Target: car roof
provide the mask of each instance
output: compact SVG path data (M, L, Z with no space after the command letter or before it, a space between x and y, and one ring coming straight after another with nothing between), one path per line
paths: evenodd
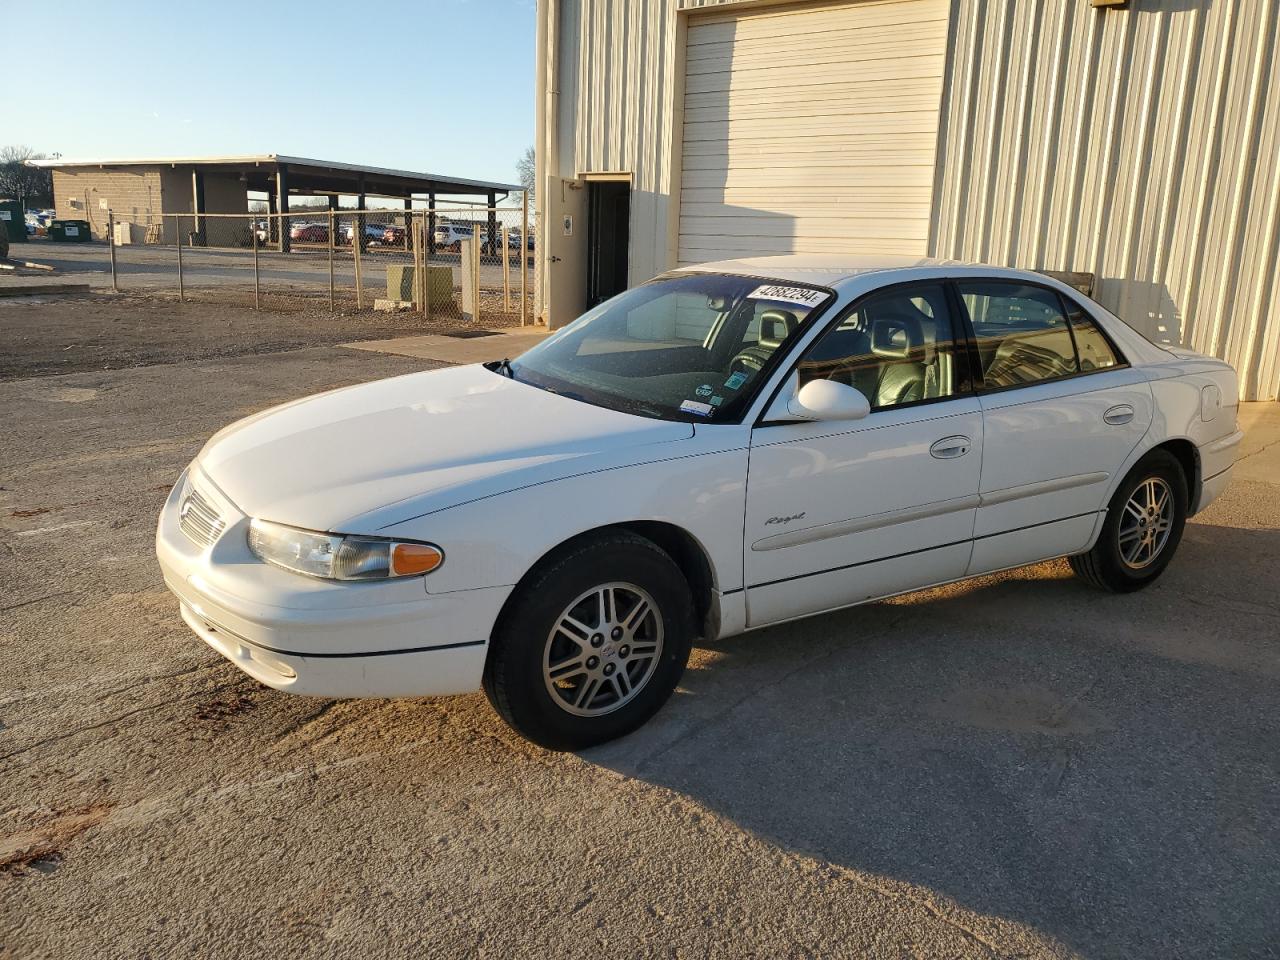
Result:
M1019 280L1056 288L1076 300L1084 299L1089 304L1089 312L1120 345L1130 362L1167 362L1170 355L1164 348L1154 344L1100 304L1054 277L1037 271L956 260L923 257L793 254L738 259L680 266L675 273L723 273L824 286L854 297L881 287L900 282L940 278L989 278Z
M871 280L864 286L876 287L900 281L941 276L970 276L1003 277L1058 285L1044 274L1034 271L959 260L923 257L884 255L793 254L727 260L680 266L677 271L728 273L839 288L848 286L850 282Z
M913 270L956 263L948 260L907 256L816 254L792 254L754 257L684 265L677 269L682 271L730 273L830 286L871 273Z

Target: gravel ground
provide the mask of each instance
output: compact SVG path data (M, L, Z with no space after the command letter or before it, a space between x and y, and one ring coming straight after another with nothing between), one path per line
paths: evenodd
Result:
M330 701L295 698L258 686L197 641L182 624L152 558L153 523L169 485L209 434L229 420L302 393L422 368L423 362L314 344L352 334L294 329L290 318L220 331L217 314L165 318L163 304L96 305L101 331L71 304L85 343L103 338L105 363L82 363L79 373L49 376L52 341L8 308L0 316L33 337L18 353L6 338L0 480L0 956L25 958L325 956L466 957L1268 957L1280 955L1280 656L1280 508L1274 450L1261 445L1226 497L1190 525L1178 559L1158 584L1134 597L1103 596L1075 582L1061 561L780 627L697 650L683 686L656 720L632 737L580 755L544 753L509 734L479 695L440 700ZM1273 407L1261 427L1280 433Z
M32 273L39 278L89 284L95 293L119 292L130 295L179 297L176 248L133 244L117 248L117 286L112 288L110 250L104 242L62 244L38 241L25 244L14 255L55 268L56 274ZM328 308L331 285L328 254L324 247L310 247L283 254L263 250L259 255L258 273L261 304L266 310L314 312ZM187 247L182 258L186 300L246 307L254 306L255 261L250 250ZM480 273L480 324L499 327L520 323L518 300L520 290L519 255L508 263L507 274L511 303L503 302L504 272L499 261L483 257ZM401 249L370 247L362 260L363 303L368 309L375 298L387 296L387 270L394 265L410 266L413 255ZM336 250L331 288L339 311L355 312L357 299L355 267L349 247ZM460 309L461 270L458 253L441 252L430 259L433 266L451 269L455 288L452 305L438 301L433 306L434 316L462 324ZM29 278L0 275L0 288ZM532 284L532 274L526 274L526 283Z
M474 326L461 321L435 320L429 324L413 313L366 312L345 314L320 310L259 312L245 306L125 295L66 298L0 298L0 380L93 370L102 370L278 352L305 347L419 334L451 332Z

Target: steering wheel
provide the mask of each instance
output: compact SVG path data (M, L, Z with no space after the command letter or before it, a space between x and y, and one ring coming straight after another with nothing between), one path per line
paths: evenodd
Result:
M739 370L750 373L758 372L762 368L774 351L770 348L762 348L758 346L754 346L743 349L730 361L730 373Z

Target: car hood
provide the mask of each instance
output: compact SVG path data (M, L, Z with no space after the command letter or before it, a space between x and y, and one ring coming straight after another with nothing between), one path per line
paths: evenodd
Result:
M468 501L575 474L661 458L660 445L692 438L693 425L624 414L547 392L475 365L418 373L324 393L261 412L222 430L208 442L196 461L198 469L247 515L290 525L339 532L370 532L383 526Z

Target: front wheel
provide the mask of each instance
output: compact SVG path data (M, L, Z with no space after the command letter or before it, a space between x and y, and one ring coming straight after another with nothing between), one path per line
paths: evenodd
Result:
M523 582L495 631L483 679L484 691L499 714L517 733L551 750L580 749L622 736L644 724L669 698L685 669L695 632L692 600L687 582L670 556L648 540L623 531L581 542Z
M1187 484L1180 462L1166 451L1156 449L1143 458L1126 477L1111 500L1103 527L1097 542L1089 552L1068 559L1076 575L1096 586L1115 592L1130 592L1146 586L1159 576L1171 560L1183 534L1189 499Z

